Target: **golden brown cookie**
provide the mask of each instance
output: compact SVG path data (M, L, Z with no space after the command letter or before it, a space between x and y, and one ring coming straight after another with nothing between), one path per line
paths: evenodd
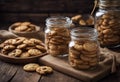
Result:
M79 51L83 50L83 46L78 44L76 44L75 43L74 48Z
M97 43L89 41L90 42L86 42L83 46L84 50L88 51L92 52L90 51L95 51L99 48L98 47Z
M30 54L28 52L24 52L19 56L22 58L30 57Z
M28 45L26 44L22 44L17 46L18 49L22 49L26 47Z
M40 67L38 64L34 63L31 63L24 65L23 69L26 71L32 71L30 72L35 71L36 71L37 68Z
M10 54L14 54L15 57L19 57L22 53L22 50L18 49L16 49L11 52L10 53Z
M46 51L45 47L44 47L40 45L36 45L36 48L43 52L47 52Z
M92 60L92 58L84 56L85 55L80 55L81 60L85 61L89 61L88 62Z
M69 51L74 54L79 55L81 54L81 52L77 50L73 47L71 47Z
M27 30L29 28L26 26L19 26L15 28L15 31L21 32Z
M45 66L41 66L37 68L36 71L38 73L44 75L44 74L48 74L53 72L53 69L51 67Z
M6 50L11 50L15 49L15 46L11 45L6 45L6 47L5 45L3 49Z
M28 52L31 56L41 55L42 52L40 50L36 49L29 49Z

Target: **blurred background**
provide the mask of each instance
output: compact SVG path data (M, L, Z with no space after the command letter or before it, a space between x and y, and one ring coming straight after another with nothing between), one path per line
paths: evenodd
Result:
M4 25L8 25L8 26L13 23L15 22L24 21L29 21L38 25L45 24L45 19L50 16L57 16L59 15L71 17L76 15L79 14L90 14L90 12L91 12L94 5L94 0L0 0L0 24L2 27L0 27L1 28L5 27L4 26Z

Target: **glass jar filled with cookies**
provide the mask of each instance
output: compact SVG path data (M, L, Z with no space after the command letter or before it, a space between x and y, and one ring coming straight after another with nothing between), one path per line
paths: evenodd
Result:
M78 28L72 29L71 34L71 40L69 44L69 63L73 68L80 69L92 69L97 67L99 58L99 45L97 39L97 32L94 28L80 27L82 28Z
M98 32L98 39L100 43L101 46L106 47L112 48L119 47L120 45L120 23L119 19L120 21L120 15L119 17L120 11L120 0L99 0L99 9L97 13L96 14L95 20L96 20L95 26Z
M55 56L60 56L62 57L67 55L68 51L68 46L70 39L70 33L69 29L72 22L69 17L53 17L46 19L46 23L45 38L45 42L47 51L50 55Z

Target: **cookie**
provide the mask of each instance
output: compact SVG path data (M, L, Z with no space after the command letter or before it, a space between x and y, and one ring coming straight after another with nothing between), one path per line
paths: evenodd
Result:
M36 49L29 49L28 52L31 56L34 56L41 55L42 52L40 50Z
M75 59L80 58L80 54L74 54L71 52L69 52L69 56L73 58L77 58Z
M23 43L29 46L35 46L35 43L27 39L23 41Z
M3 49L6 50L10 50L15 49L15 46L11 45L6 45L6 47L5 45Z
M48 53L53 56L57 56L62 53L58 50L53 50L49 49Z
M36 71L37 68L40 67L38 64L34 63L30 63L25 65L24 65L23 69L26 71L30 71L31 72Z
M75 43L74 48L79 51L83 50L83 46L81 45L76 44Z
M96 51L98 47L97 43L93 42L89 42L91 41L87 42L83 45L84 50L92 52L92 51Z
M92 57L97 57L98 54L85 54L84 56L94 58Z
M23 52L20 56L21 58L25 58L30 57L30 54L27 52Z
M40 45L36 45L36 48L43 52L47 52L46 51L45 47L44 47Z
M85 61L89 61L88 62L92 60L92 58L88 57L83 56L85 55L80 55L81 60Z
M11 52L10 53L10 54L14 54L15 57L19 57L22 53L22 50L18 49L16 49Z
M27 30L29 28L26 26L19 26L15 28L16 29L14 30L19 32Z
M22 49L26 47L28 45L26 44L22 44L17 46L18 49Z
M35 43L36 44L41 44L42 42L43 41L33 38L31 38L30 41Z
M79 55L82 53L79 51L74 49L76 48L72 47L69 49L69 53L70 52L74 54Z
M51 67L45 66L41 66L37 68L36 71L38 73L42 75L48 74L53 72L53 69Z

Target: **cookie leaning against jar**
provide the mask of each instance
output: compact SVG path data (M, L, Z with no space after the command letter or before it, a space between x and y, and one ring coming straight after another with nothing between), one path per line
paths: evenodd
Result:
M46 50L43 42L40 40L33 38L28 38L30 39L23 37L19 37L14 39L9 39L0 44L0 49L2 54L12 57L24 58L36 56L41 55L41 54L46 52Z
M69 46L69 64L73 67L77 69L90 69L96 67L98 64L99 46L97 42L97 41L96 37L97 39L95 32L93 28L89 28L85 29L86 28L82 29L84 28L79 29L81 28L76 28L75 30L74 28L71 32L71 40Z

